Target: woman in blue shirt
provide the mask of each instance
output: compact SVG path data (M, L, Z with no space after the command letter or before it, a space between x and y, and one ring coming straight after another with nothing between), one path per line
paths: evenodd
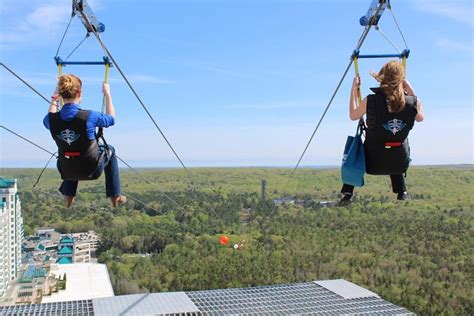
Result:
M109 84L103 83L102 90L105 98L106 114L94 111L81 110L79 105L82 100L82 83L79 77L70 74L60 76L57 87L47 114L43 121L46 128L50 130L51 134L57 145L59 154L57 166L63 180L59 190L65 197L67 207L71 206L75 197L79 180L90 180L97 179L104 170L106 181L106 195L111 199L113 207L126 202L126 197L121 194L119 173L117 160L114 149L111 145L103 146L98 144L96 134L96 128L106 128L115 124L115 111L112 101ZM65 104L58 113L58 100L60 96Z

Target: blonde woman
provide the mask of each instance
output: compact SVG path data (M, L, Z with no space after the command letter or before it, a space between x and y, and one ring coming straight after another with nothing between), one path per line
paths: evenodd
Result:
M82 83L79 77L70 74L59 77L58 84L50 105L48 112L43 121L46 128L50 130L52 136L57 145L59 157L57 166L63 180L59 190L64 195L67 207L71 206L75 197L79 180L90 180L97 179L104 170L106 186L106 194L111 200L113 207L126 202L126 197L121 194L120 180L117 160L114 148L110 145L106 147L97 143L96 129L100 127L106 128L115 124L115 112L108 83L103 83L102 90L105 96L106 114L94 111L82 110L79 106L82 100ZM64 104L58 113L58 100L60 96Z
M351 120L359 120L363 115L367 115L366 123L367 127L364 145L367 174L384 175L390 175L393 192L397 194L397 200L410 200L411 198L407 191L404 177L410 161L409 154L408 134L413 127L415 121L420 122L424 119L423 107L410 83L405 78L405 71L400 61L390 61L384 65L378 73L372 75L380 84L379 88L372 88L373 93L364 98L360 104L358 98L360 80L358 76L354 78L351 91L349 106L349 115ZM354 186L345 183L341 191L343 196L338 205L343 206L350 204L353 193Z

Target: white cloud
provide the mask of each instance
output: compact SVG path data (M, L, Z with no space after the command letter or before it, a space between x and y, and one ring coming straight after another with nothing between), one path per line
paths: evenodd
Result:
M32 8L21 6L9 8L8 13L2 10L3 30L0 34L0 43L6 47L11 47L15 48L17 44L28 44L46 41L55 37L54 35L58 34L64 29L71 12L71 7L69 3L65 1L55 2L44 3Z
M28 4L20 2L6 0L2 0L0 7L0 18L2 21L2 30L0 33L0 44L3 49L16 49L18 44L23 44L28 45L52 41L56 42L64 31L71 15L71 1L45 0L28 1ZM90 1L94 11L100 10L103 6L100 1Z
M37 8L31 13L27 16L25 25L23 25L24 28L33 29L40 29L46 32L47 31L55 30L65 21L65 17L69 16L71 12L71 5L67 2L62 2L58 3L52 4L47 4Z
M450 1L434 0L418 0L414 1L416 8L422 11L449 18L462 23L474 26L473 10L474 10L472 1L470 0L465 1L461 0Z

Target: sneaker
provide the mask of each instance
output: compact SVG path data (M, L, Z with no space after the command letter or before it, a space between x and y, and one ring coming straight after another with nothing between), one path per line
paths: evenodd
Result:
M397 200L407 201L411 200L411 196L408 194L409 193L405 191L401 193L398 193L397 198Z
M340 207L347 206L351 204L352 202L351 200L352 196L347 194L346 193L338 203L337 206Z
M117 195L119 196L110 197L112 204L112 205L114 208L121 204L126 203L127 199L126 196L121 195Z
M65 204L68 209L73 203L74 201L74 196L70 196L64 195L65 200Z

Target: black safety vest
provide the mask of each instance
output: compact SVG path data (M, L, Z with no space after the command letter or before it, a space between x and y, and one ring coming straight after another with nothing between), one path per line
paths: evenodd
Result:
M100 154L97 139L89 140L87 136L86 125L89 111L83 110L79 110L73 120L67 122L62 120L59 112L55 113L49 113L50 129L51 134L57 145L59 154L58 161L58 168L61 174L62 179L67 180L90 180L98 178L100 176L97 172Z
M364 145L365 150L366 170L368 174L380 175L401 174L405 173L408 168L410 160L410 149L408 141L408 136L410 131L413 127L417 113L416 96L405 96L406 105L404 109L395 113L389 112L385 95L380 88L371 89L376 93L368 96L367 101L367 122L366 139Z

